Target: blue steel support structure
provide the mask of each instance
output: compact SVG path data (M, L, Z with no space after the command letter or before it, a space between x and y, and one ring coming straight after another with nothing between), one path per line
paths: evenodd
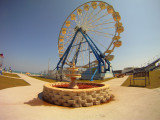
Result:
M80 48L82 43L80 42L78 49L76 53L75 64L77 63L77 59L79 54Z
M95 44L89 36L85 33L83 33L81 28L79 28L75 33L75 34L70 44L67 49L63 55L60 59L58 63L56 69L57 67L57 71L59 68L63 68L64 65L67 58L68 54L70 51L74 41L76 37L78 32L80 32L83 36L91 49L93 53L98 61L98 69L99 73L103 72L101 70L101 66L104 66L105 67L105 62L107 63L108 67L108 69L105 68L105 71L108 70L106 71L110 71L110 63L107 59L106 61L104 54L102 54L102 53ZM78 53L79 55L81 45L82 43L80 42L78 49L76 52L75 56L74 56L75 58L73 58L72 62L74 62L73 60L75 59L75 63L77 63ZM61 67L58 66L61 64Z
M59 68L64 68L63 67L65 62L69 52L70 52L70 50L75 39L77 34L79 31L78 29L75 33L75 34L70 44L67 49L63 55L60 59L58 63L56 69L57 67L57 71ZM59 67L59 66L61 62L62 62L62 63L61 67Z
M101 52L92 40L88 35L87 33L86 35L92 43L99 53L100 55L100 57L105 58L104 54ZM107 71L110 71L110 62L109 61L105 59L105 60L107 63L108 67ZM105 69L106 69L106 68L105 67Z
M79 30L88 43L88 44L93 52L95 56L98 61L98 69L100 74L101 72L101 62L104 66L104 61L103 60L95 49L92 45L90 41L88 40L87 36L83 33L81 29Z

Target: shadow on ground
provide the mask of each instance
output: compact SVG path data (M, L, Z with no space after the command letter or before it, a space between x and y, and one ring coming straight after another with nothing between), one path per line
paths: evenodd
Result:
M41 105L46 106L55 106L53 105L48 103L44 101L43 102L42 96L42 92L38 94L37 98L35 98L27 102L24 102L24 104L27 104L33 106L43 106Z
M37 98L35 98L27 102L24 102L24 104L27 104L31 106L45 106L58 107L64 108L69 109L67 108L74 109L73 107L68 107L60 106L48 103L43 100L42 96L42 92L38 94Z

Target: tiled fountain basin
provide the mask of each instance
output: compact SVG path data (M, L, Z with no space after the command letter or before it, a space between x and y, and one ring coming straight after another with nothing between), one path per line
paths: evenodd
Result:
M70 89L64 88L52 87L54 86L68 84L67 82L57 82L55 83L48 83L44 85L43 92L43 100L44 100L50 103L57 105L69 107L86 107L96 105L109 101L111 99L112 95L110 94L109 85L104 84L88 83L82 83L85 84L90 85L94 85L98 86L94 88L82 89Z

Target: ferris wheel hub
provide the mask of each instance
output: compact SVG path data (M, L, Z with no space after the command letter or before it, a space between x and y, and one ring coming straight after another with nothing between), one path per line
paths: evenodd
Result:
M83 28L83 27L76 26L74 29L76 31L80 30L85 34L86 34L86 30L84 29Z

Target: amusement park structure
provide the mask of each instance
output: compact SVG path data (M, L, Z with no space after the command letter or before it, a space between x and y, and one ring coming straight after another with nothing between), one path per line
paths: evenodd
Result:
M120 23L121 18L118 12L116 12L112 6L105 2L101 1L92 1L85 3L76 8L67 18L62 26L61 30L59 34L58 45L58 51L60 59L56 67L57 71L59 71L62 76L63 72L63 69L66 68L73 67L73 65L82 70L86 69L82 73L82 77L85 76L85 71L89 70L91 75L90 75L88 79L93 80L93 79L97 73L98 74L100 79L104 78L113 77L113 72L112 67L110 62L114 57L115 56L110 54L114 51L115 47L119 47L122 45L122 41L120 41L120 35L124 30L124 29L121 22Z
M57 69L57 73L60 75L60 79L64 81L63 76L70 78L70 83L66 82L62 82L48 83L44 85L43 90L42 96L43 100L52 104L65 106L66 107L87 107L104 103L111 101L113 99L113 95L110 92L109 85L105 84L100 84L87 82L83 83L77 83L76 80L78 78L82 79L86 78L91 80L95 79L97 73L99 77L98 79L113 77L112 67L110 61L115 57L111 54L115 47L120 47L122 43L119 39L120 39L120 34L124 29L119 21L120 21L120 17L119 13L114 11L113 7L105 2L99 1L91 1L77 7L67 18L64 23L62 27L59 35L58 44L58 50L60 59L55 69ZM90 75L86 74L89 70Z

